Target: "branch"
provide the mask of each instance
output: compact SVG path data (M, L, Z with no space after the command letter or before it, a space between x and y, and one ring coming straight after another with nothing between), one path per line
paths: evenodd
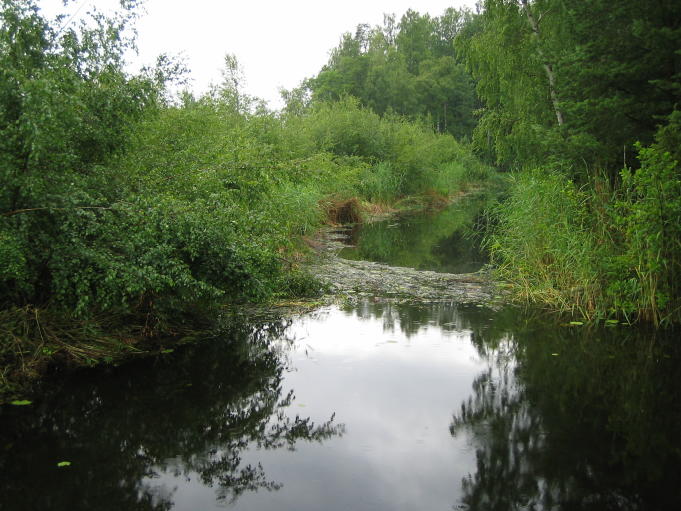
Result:
M540 23L544 16L551 12L552 8L548 8L547 10L539 14L538 18L537 19L537 25L539 26Z
M110 210L114 208L110 207L84 206L80 207L65 208L47 207L31 208L19 209L7 212L0 214L0 217L6 217L13 216L19 214L28 212L41 211L52 210L61 211L65 211L79 209L89 209Z

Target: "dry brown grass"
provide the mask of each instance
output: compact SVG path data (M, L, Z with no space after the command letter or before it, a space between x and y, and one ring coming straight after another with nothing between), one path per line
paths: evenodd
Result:
M0 310L0 403L26 390L32 383L56 368L63 369L92 366L104 363L118 363L129 358L156 353L163 349L166 342L172 343L192 332L191 328L182 326L172 328L167 325L153 327L148 314L102 314L86 319L74 318L57 309L26 306Z
M325 212L328 223L335 225L358 223L362 222L363 216L362 206L359 200L355 197L342 200L332 200L325 204Z

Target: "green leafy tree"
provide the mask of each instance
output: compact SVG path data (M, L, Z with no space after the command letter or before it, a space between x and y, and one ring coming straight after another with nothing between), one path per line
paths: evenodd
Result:
M500 164L530 167L546 161L563 161L584 179L605 170L613 179L628 153L632 155L635 142L651 143L659 118L669 114L679 100L678 48L681 41L679 11L674 2L662 1L646 5L630 0L614 3L598 0L486 0L475 30L463 31L457 45L477 83L477 92L485 104L475 138L480 149L492 152Z
M70 26L57 31L43 19L34 3L3 0L0 15L0 173L0 235L7 245L1 252L13 254L11 269L0 282L0 295L4 301L44 301L55 294L66 295L74 280L66 277L61 263L80 251L80 260L85 266L101 221L114 215L113 201L119 200L121 177L104 169L103 164L125 146L137 121L161 99L158 84L148 76L129 76L122 70L123 54L132 44L125 29L134 17L134 2L122 2L123 10L112 19L94 12L91 29L84 26L78 31ZM78 285L87 286L87 278Z
M315 101L336 101L346 95L353 96L380 115L395 113L414 119L429 119L435 129L448 132L458 137L470 136L475 122L473 113L477 106L474 91L474 84L464 67L456 63L456 53L453 44L456 34L472 19L470 13L449 8L441 17L433 18L409 9L397 23L394 15L385 15L383 25L371 29L366 25L359 25L354 35L346 32L337 48L333 50L328 63L317 76L305 82Z
M484 11L475 22L475 28L463 31L455 43L477 84L477 93L484 103L474 139L479 150L493 156L498 164L506 166L529 165L545 160L547 156L545 141L554 139L550 132L556 127L556 118L552 111L546 78L530 25L522 12L520 3L514 0L490 0L484 3Z

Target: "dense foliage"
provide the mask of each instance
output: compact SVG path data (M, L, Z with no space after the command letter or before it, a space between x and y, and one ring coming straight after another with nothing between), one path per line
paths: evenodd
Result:
M383 25L372 28L365 24L358 25L354 34L345 32L338 47L333 50L328 64L317 75L305 83L315 100L336 100L346 95L351 95L380 115L390 112L408 116L413 119L428 119L438 131L450 133L457 137L470 136L475 123L474 111L477 106L474 90L474 83L462 64L457 62L453 43L456 36L471 19L469 11L448 8L439 18L409 10L397 21L394 15L385 15Z
M549 160L571 167L571 172L584 178L604 170L614 176L625 164L634 165L634 144L638 141L644 144L651 143L658 124L673 111L681 93L679 86L679 54L681 15L676 2L663 0L645 3L626 1L614 3L597 0L489 0L484 3L484 12L457 37L456 45L477 82L477 92L485 104L476 131L476 140L481 150L488 151L502 166L521 167L542 164Z
M678 320L681 315L681 295L677 278L681 263L678 226L681 222L679 147L681 128L678 109L681 96L681 10L676 2L661 0L653 2L584 0L486 0L483 12L461 32L455 44L477 82L477 92L484 104L473 138L478 151L498 164L521 171L507 203L499 211L499 224L489 243L504 277L516 283L521 294L531 299L574 310L595 318L620 313L631 319L637 316L660 322Z
M129 43L121 36L129 17L112 20L96 17L96 27L77 33L71 28L58 33L40 17L35 6L28 3L3 1L0 35L0 136L1 180L3 185L0 191L0 299L7 304L27 300L44 301L55 295L77 307L85 306L91 296L90 287L99 262L109 259L115 265L117 257L104 239L115 229L112 225L121 220L119 213L120 188L115 185L120 177L101 165L125 144L131 135L131 128L158 100L158 87L148 77L127 77L121 70L121 54ZM92 265L88 272L84 267L79 278L73 278L73 269Z

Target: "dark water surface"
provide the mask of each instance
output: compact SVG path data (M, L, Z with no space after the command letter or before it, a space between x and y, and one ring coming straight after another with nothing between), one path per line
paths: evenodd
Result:
M77 376L52 388L43 399L28 407L5 407L0 414L0 508L9 510L152 509L336 510L347 509L407 510L488 509L681 509L681 351L676 341L622 327L595 330L573 327L551 327L513 311L493 312L479 307L458 308L454 304L393 305L368 301L342 309L333 307L294 320L234 329L221 338L131 366ZM71 461L71 467L57 468L60 461Z
M560 326L512 309L497 311L451 303L391 304L368 300L343 307L328 307L303 316L258 324L231 322L213 339L123 367L82 373L50 383L43 396L31 405L0 408L0 510L332 510L681 510L681 344L676 333L661 334L628 327L597 328Z
M489 199L483 194L454 203L444 210L414 214L407 214L382 221L359 225L350 231L349 247L342 250L339 255L347 259L375 261L393 266L405 267L451 273L466 273L478 271L488 260L487 255L480 249L477 237L473 234L475 225L483 208Z

